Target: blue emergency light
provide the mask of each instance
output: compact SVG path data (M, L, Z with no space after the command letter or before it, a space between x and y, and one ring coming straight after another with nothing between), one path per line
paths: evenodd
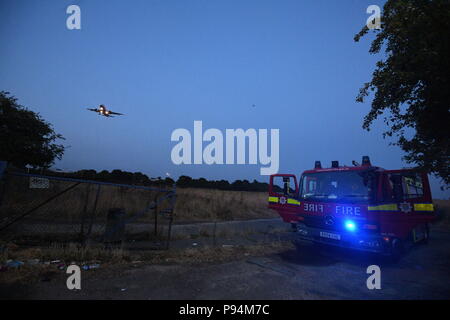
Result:
M352 221L350 220L346 220L344 224L346 229L346 230L351 231L355 231L356 229L356 224Z

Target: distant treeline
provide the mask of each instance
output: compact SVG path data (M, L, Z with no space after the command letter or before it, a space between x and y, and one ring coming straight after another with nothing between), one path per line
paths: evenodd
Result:
M188 176L180 176L176 183L177 187L192 188L204 188L224 190L241 191L260 191L264 192L268 191L268 184L256 181L250 182L247 180L237 180L231 183L226 180L207 180L203 178L195 179Z
M188 176L180 176L178 180L176 181L169 177L164 178L160 177L154 178L149 178L147 175L140 172L129 172L116 169L110 172L106 170L98 172L95 170L81 170L74 172L64 172L48 170L40 171L30 169L30 172L48 175L81 179L116 183L121 184L125 184L149 186L159 186L164 185L168 186L174 184L178 187L185 188L201 188L225 190L238 191L259 191L264 192L268 191L268 184L256 181L250 182L247 180L237 180L231 183L226 180L208 180L204 178L194 179Z

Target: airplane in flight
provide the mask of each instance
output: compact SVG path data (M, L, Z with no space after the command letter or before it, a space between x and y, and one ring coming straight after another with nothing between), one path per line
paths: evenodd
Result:
M94 109L92 108L87 108L87 110L91 111L96 112L100 115L107 117L113 117L113 115L123 115L125 114L114 112L112 111L107 109L102 103L99 107L99 108Z

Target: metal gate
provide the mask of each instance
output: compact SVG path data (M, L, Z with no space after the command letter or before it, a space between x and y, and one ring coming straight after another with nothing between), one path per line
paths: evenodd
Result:
M156 187L121 184L64 177L6 171L0 174L0 241L20 241L30 243L80 242L84 244L91 242L107 242L111 240L130 241L143 240L148 242L150 248L168 248L170 242L174 208L176 200L176 191L175 186L163 187Z

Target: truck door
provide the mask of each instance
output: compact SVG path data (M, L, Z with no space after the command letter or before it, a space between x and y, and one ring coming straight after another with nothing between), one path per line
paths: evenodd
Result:
M407 237L411 233L415 242L420 240L419 233L424 237L427 230L427 223L431 222L435 218L428 178L427 174L419 172L415 170L389 170L382 173L380 177L382 183L381 194L382 204L374 208L378 214L382 219L381 223L385 232L394 234L403 238Z
M289 174L276 174L270 176L269 195L269 204L274 204L284 206L299 206L298 196L299 190L297 180L295 175Z
M384 181L382 191L381 189L383 202L398 203L400 212L415 212L430 211L431 206L425 204L431 204L432 200L430 190L427 174L412 170L390 170L383 172L382 178Z

